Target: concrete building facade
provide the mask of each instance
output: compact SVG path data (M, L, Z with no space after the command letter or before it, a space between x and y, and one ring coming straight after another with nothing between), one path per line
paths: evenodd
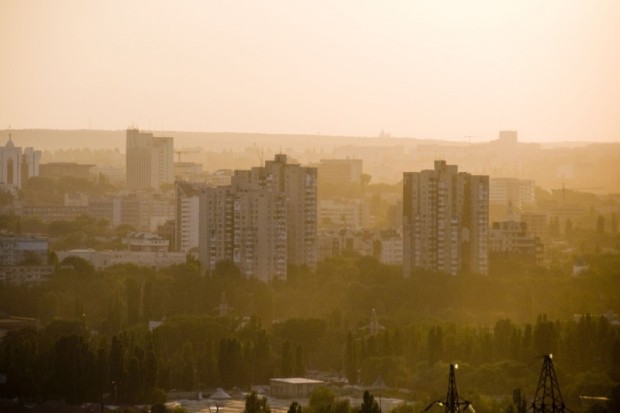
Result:
M535 205L535 182L532 180L513 178L490 178L490 192L489 199L490 203L504 207L511 203L516 209Z
M403 273L406 277L418 269L444 272L454 275L465 272L487 274L488 268L489 177L460 172L457 165L449 165L444 161L435 161L434 170L424 170L420 172L404 172L403 179Z
M0 147L0 190L13 192L21 188L23 183L30 177L39 176L39 163L41 156L41 151L37 151L32 148L25 148L23 151L21 147L15 147L10 134L9 139L4 147Z
M137 129L128 129L126 133L126 161L127 189L131 191L150 189L154 189L158 190L162 184L169 184L174 183L174 157L173 138L169 137L154 137L152 133L141 132Z
M336 184L360 184L363 171L363 161L360 159L321 159L319 164L317 165L318 175L323 183Z
M359 230L369 226L370 218L370 211L369 204L360 199L349 200L347 199L321 199L318 204L318 217L319 227L326 229L345 228Z
M275 160L266 162L265 166L242 171L235 171L230 185L203 189L200 196L199 235L199 253L203 271L208 272L214 269L219 261L230 260L236 264L245 276L258 278L263 280L286 279L288 264L306 265L315 268L317 260L317 228L316 169L288 163L286 155L276 155Z
M176 234L175 238L176 242L175 249L182 252L187 252L193 248L198 247L199 241L199 199L201 190L207 188L203 185L183 182L176 182L176 225L175 230Z
M54 266L48 264L48 241L46 238L15 236L2 236L0 239L0 283L23 284L30 284L42 282L50 277L54 271Z
M492 253L499 253L515 255L529 260L533 263L540 264L543 262L544 254L544 247L539 237L532 234L528 231L527 223L513 220L493 222L490 232L489 241L489 251Z

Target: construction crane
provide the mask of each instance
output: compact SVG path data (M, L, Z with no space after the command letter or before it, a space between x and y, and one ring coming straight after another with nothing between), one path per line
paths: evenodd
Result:
M563 182L562 184L562 188L560 188L552 189L552 193L554 191L562 191L562 203L565 204L566 191L575 191L596 190L600 190L604 188L602 187L589 187L571 188L567 188Z
M194 153L199 152L196 150L177 150L173 152L177 155L177 162L180 163L181 161L181 155L184 154Z
M456 383L455 370L458 369L458 364L450 364L449 381L447 394L445 400L438 400L433 402L424 409L423 412L427 411L436 405L445 407L445 413L460 413L469 409L472 413L476 413L470 401L462 399L459 397Z
M531 406L534 413L563 413L568 410L564 404L558 383L552 360L552 354L548 354L543 357L543 364L536 392Z

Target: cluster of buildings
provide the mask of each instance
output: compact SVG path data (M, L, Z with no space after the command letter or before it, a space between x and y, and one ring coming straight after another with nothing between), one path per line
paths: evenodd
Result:
M546 215L538 213L514 213L512 206L522 211L535 204L534 181L511 178L496 178L459 171L458 166L435 160L434 169L403 173L403 195L394 201L392 225L379 229L370 210L369 200L363 197L339 196L332 188L363 187L365 178L362 159L323 159L310 166L302 166L281 153L262 165L246 170L220 170L209 180L191 181L201 175L202 167L190 162L174 162L173 137L159 137L133 128L126 131L126 189L115 194L92 196L80 193L66 193L63 205L23 205L19 211L23 216L35 216L48 221L73 218L85 214L107 220L111 226L126 225L137 230L124 238L125 249L121 251L97 251L86 249L58 252L59 259L72 255L89 260L98 270L120 263L134 263L158 268L184 262L188 253L200 259L203 274L210 274L222 260L234 263L245 276L265 280L286 279L289 264L315 268L318 261L353 251L391 265L402 265L404 277L418 270L439 271L455 275L462 273L488 274L489 253L517 254L540 263L543 252L542 242L547 226ZM19 188L25 177L44 175L52 177L71 175L88 176L93 165L65 163L39 164L40 151L16 148L10 138L5 147L0 149L0 184L3 189ZM319 182L327 182L332 189L330 196L319 196ZM513 134L505 132L500 136L502 145L514 144Z
M199 197L199 258L204 271L211 272L220 261L229 260L235 263L244 275L266 280L286 279L288 265L303 265L315 268L317 261L317 169L289 162L286 155L280 154L272 161L267 161L264 166L235 171L230 185L204 188Z
M8 141L4 147L0 147L0 191L15 193L30 176L39 176L39 163L41 155L41 151L37 151L30 147L26 148L16 147L13 142L10 134Z
M48 264L48 239L37 237L15 236L0 236L0 283L23 284L36 284L46 280L54 273L54 266Z

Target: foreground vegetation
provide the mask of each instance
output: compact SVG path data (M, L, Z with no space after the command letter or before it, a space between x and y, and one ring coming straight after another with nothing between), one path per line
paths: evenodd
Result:
M65 399L70 402L97 401L103 396L123 402L160 402L165 391L220 387L229 388L268 383L270 377L302 376L310 370L328 372L332 378L346 378L349 383L370 386L379 377L413 401L426 402L444 396L449 362L459 362L459 385L462 393L475 402L480 413L511 402L512 391L519 388L531 398L537 383L542 354L552 352L565 398L570 406L579 406L579 395L609 395L620 380L620 332L614 320L602 315L620 310L620 263L615 255L592 256L590 272L579 277L545 274L478 277L474 276L452 277L439 274L419 274L404 280L398 268L383 265L371 258L352 255L327 260L314 272L300 268L291 268L288 281L268 284L242 277L231 263L221 263L210 278L200 276L196 261L159 271L127 265L96 272L87 262L72 258L60 264L53 280L38 286L0 286L0 309L10 314L39 318L42 328L10 332L0 344L0 373L8 375L6 384L0 386L1 396L37 399ZM220 317L216 311L224 293L232 312ZM369 327L372 309L376 310L380 326L374 335ZM163 320L161 327L148 331L148 320Z

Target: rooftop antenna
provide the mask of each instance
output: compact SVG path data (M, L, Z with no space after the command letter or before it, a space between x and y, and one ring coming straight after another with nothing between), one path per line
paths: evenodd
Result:
M435 405L446 407L444 408L445 413L461 413L468 409L473 413L476 413L470 401L462 399L459 397L456 383L455 370L458 369L458 364L450 364L450 368L448 388L445 400L438 400L433 402L422 411L425 412Z
M563 401L552 360L552 354L548 354L543 357L543 364L537 388L532 405L532 412L537 413L541 412L548 413L562 413L568 410Z

